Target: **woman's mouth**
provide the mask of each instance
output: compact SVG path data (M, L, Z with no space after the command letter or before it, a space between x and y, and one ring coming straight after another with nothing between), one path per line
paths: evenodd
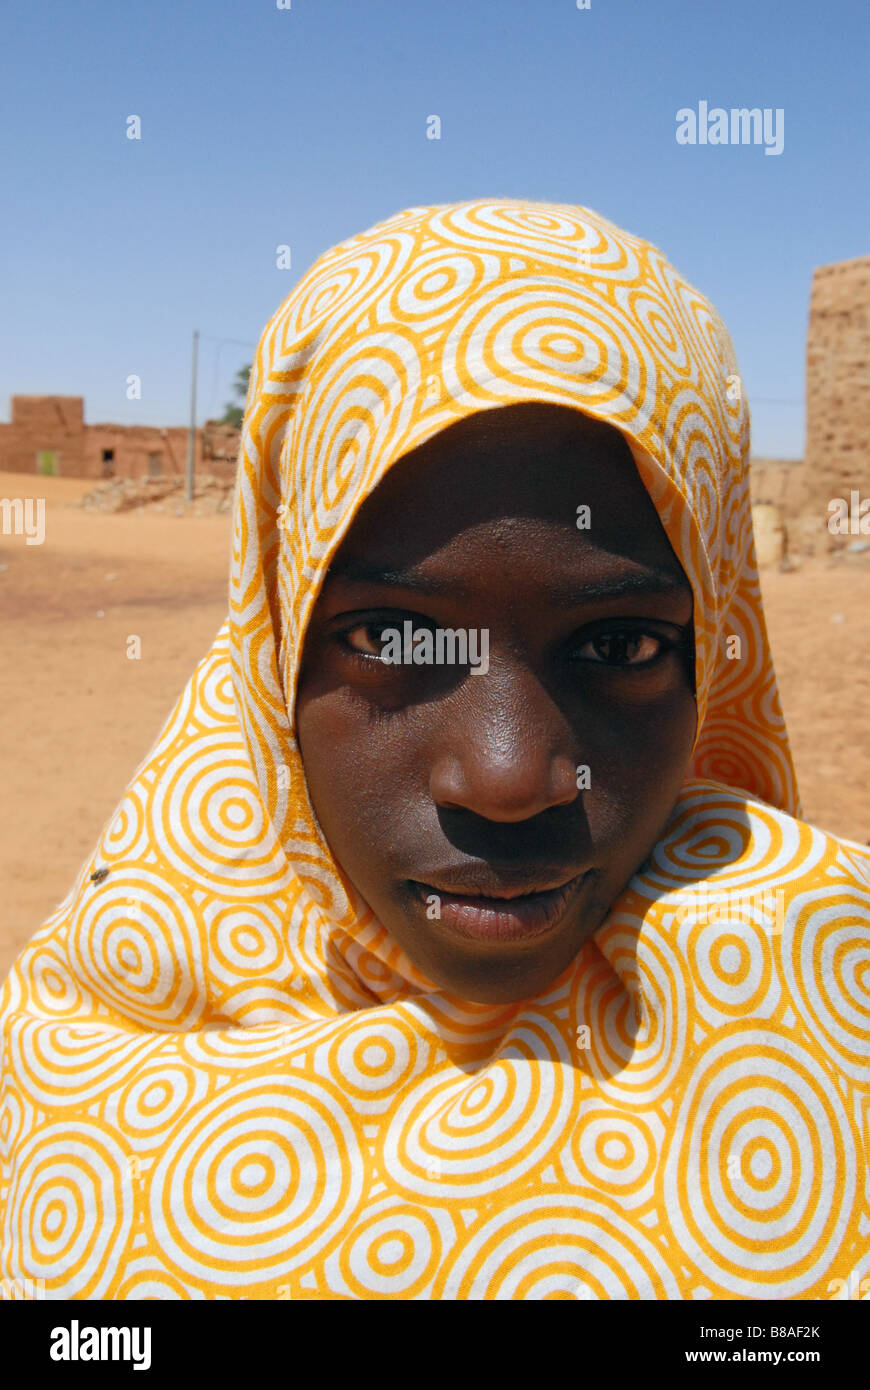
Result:
M538 937L550 931L560 923L591 871L584 871L560 886L546 891L511 895L503 894L492 897L451 893L432 885L411 880L412 887L431 919L439 920L466 938L483 941L516 942Z

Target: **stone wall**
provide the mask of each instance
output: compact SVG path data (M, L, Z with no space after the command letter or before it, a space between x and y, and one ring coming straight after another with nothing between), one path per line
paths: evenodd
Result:
M865 496L870 495L870 255L816 269L812 283L807 350L807 421L805 453L809 504L827 518L827 502L836 496L848 499L853 488Z
M795 515L805 510L808 500L807 476L803 460L753 457L750 462L750 485L753 504L773 504L785 515Z

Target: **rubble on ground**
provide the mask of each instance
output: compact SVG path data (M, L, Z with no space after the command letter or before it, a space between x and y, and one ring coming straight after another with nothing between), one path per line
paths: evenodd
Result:
M133 510L179 516L202 516L228 512L232 509L234 478L219 478L206 474L197 474L194 480L194 498L192 504L185 500L186 485L184 478L113 478L100 483L73 504L86 510L115 513Z

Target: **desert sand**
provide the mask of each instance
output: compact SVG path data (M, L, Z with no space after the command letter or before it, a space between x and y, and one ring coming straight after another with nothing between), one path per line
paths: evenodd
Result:
M116 515L86 511L71 505L94 486L92 481L0 474L0 497L45 497L47 505L45 543L27 546L24 536L0 535L0 619L2 635L0 756L3 787L0 826L0 979L29 937L67 893L141 760L145 757L195 665L206 652L226 615L231 516L196 516L134 511ZM815 556L792 571L761 571L767 619L807 821L861 843L870 842L870 561L867 553L835 560ZM127 638L140 637L141 660L127 658Z

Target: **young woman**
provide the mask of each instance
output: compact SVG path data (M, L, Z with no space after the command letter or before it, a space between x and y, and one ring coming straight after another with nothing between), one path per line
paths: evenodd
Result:
M50 1297L817 1299L841 1295L870 1273L866 1143L870 890L867 853L802 822L764 623L754 555L748 485L749 423L731 343L716 313L655 249L584 208L501 199L405 210L318 259L265 329L251 377L236 494L229 616L69 895L23 953L3 990L2 1276L43 1280Z

